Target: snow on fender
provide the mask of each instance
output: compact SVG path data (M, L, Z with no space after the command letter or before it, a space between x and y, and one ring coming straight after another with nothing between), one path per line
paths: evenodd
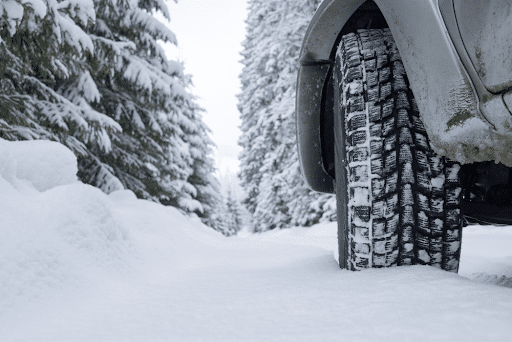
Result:
M42 192L58 186L77 182L77 160L73 152L63 145L56 142L39 140L35 141L21 141L11 142L0 138L0 176L17 188L17 184L16 179L28 181L36 190Z

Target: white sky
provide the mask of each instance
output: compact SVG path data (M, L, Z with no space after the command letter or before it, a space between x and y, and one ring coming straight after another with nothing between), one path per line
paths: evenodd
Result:
M170 28L177 36L178 48L168 48L171 59L179 59L185 63L185 72L192 75L194 87L191 92L199 98L198 102L206 111L203 116L205 122L212 131L212 139L218 147L215 155L217 168L221 174L236 173L238 169L238 154L242 149L236 144L240 133L239 127L240 123L236 94L240 93L240 85L238 77L242 70L240 51L242 51L241 43L245 37L245 20L247 16L247 4L245 0L178 0L177 4L171 0L167 0L171 17Z

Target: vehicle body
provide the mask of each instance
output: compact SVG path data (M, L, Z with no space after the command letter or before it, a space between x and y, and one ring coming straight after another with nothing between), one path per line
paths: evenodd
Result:
M464 214L486 223L512 223L512 204L509 197L505 202L497 203L484 194L478 202L471 201L476 196L467 190L482 182L480 176L485 173L494 175L494 179L486 186L486 191L498 185L510 188L512 177L509 169L512 165L512 16L512 1L506 0L483 1L475 0L325 0L318 9L306 33L300 56L300 66L297 84L297 128L299 152L303 176L313 190L330 193L335 193L335 181L333 143L333 95L330 86L335 49L344 33L374 25L389 28L398 48L432 148L439 155L468 166L463 166Z

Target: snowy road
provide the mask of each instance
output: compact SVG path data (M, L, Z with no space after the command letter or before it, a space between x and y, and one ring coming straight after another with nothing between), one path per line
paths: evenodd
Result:
M45 146L56 159L38 167L54 168L55 176L50 183L35 183L40 172L32 174L19 162L17 168L0 168L0 333L0 341L20 340L25 341L121 341L375 341L512 341L512 227L466 227L464 232L460 275L419 266L349 272L340 270L335 262L336 224L318 225L310 229L297 228L251 236L226 238L196 221L183 216L175 209L136 199L132 192L123 191L105 195L99 190L72 180L73 168L62 149ZM0 166L15 162L15 156L0 149Z

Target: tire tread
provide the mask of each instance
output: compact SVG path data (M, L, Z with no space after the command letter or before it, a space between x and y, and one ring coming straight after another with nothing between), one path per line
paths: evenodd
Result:
M461 183L458 175L459 165L435 154L432 150L415 101L409 86L405 70L392 36L388 29L378 30L361 30L343 36L337 52L335 82L339 89L341 114L345 123L345 141L347 160L346 170L348 183L345 189L348 196L348 208L340 208L338 213L344 213L348 219L345 240L347 251L347 264L340 267L356 270L371 267L384 267L402 265L425 264L456 272L459 264L462 220L460 210Z

